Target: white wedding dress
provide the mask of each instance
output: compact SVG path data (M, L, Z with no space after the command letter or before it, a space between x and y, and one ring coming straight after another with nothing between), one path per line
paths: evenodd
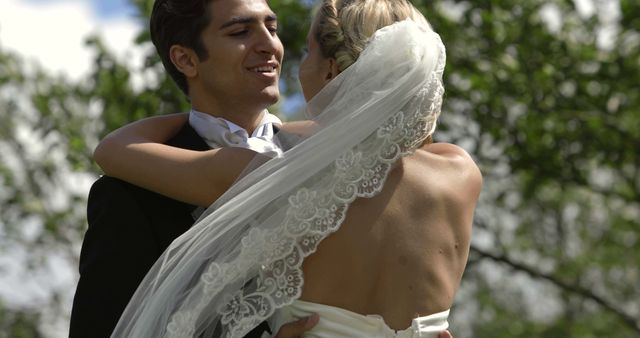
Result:
M447 319L449 314L449 310L413 319L411 326L403 330L392 330L379 315L363 315L344 309L327 305L303 301L295 300L291 305L283 307L277 310L269 321L272 332L277 332L282 325L310 315L314 313L318 314L320 319L316 326L301 336L305 338L433 338L437 338L439 333L447 329L448 325Z

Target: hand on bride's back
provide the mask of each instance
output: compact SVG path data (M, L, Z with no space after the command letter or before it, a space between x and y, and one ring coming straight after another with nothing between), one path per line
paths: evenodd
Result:
M294 338L301 337L303 333L308 331L314 327L319 321L319 316L316 314L310 316L302 318L296 321L288 323L282 326L275 337L276 338Z

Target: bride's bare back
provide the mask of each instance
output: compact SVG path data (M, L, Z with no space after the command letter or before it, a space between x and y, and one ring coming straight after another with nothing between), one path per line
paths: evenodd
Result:
M320 243L316 252L305 260L303 268L306 279L301 300L340 307L361 314L380 314L392 329L406 329L414 318L442 311L451 307L454 295L459 285L468 255L473 214L481 185L481 175L476 165L465 151L455 145L438 143L424 146L411 155L400 160L390 174L381 193L370 199L360 198L351 204L347 217L339 230Z

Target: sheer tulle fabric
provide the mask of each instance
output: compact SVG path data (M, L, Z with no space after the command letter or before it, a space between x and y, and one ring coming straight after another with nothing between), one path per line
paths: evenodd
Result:
M441 79L445 63L445 49L438 35L429 27L410 21L403 21L381 29L373 36L358 61L334 79L309 103L308 110L312 120L299 136L280 132L280 141L289 147L282 157L272 159L249 172L208 209L191 229L173 242L147 275L129 304L113 333L113 337L241 337L274 313L276 309L290 304L300 296L304 280L301 268L304 258L314 252L319 242L340 227L350 205L356 198L373 196L381 190L388 173L399 157L410 154L434 131L444 92Z

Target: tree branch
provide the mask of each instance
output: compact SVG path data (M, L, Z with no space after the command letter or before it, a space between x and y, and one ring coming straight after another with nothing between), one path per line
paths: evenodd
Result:
M609 301L593 292L575 284L571 284L563 281L551 274L544 273L522 263L513 260L505 255L496 254L480 249L472 244L471 250L480 256L507 265L516 270L524 272L535 278L540 278L549 281L566 292L573 293L595 302L605 309L611 312L617 316L628 326L637 333L640 333L640 324L637 319L612 305Z

